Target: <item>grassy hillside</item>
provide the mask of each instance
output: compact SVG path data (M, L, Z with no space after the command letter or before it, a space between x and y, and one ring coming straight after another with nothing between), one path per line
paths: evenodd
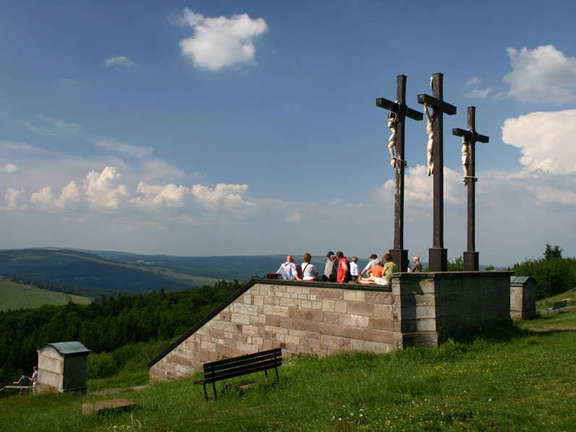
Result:
M79 395L68 394L55 396L15 397L0 400L0 429L4 431L68 431L75 430L98 431L320 431L495 431L571 431L576 421L576 311L521 323L515 330L483 335L469 342L447 342L438 349L415 348L384 355L360 354L339 355L321 359L302 357L289 360L280 370L280 384L266 380L262 374L252 375L256 384L243 393L236 391L215 401L204 401L201 387L193 384L195 377L170 383L153 385L140 392L127 391L113 396ZM123 397L138 403L141 408L130 414L100 417L84 417L80 415L82 402ZM133 373L125 376L127 386L136 383ZM91 388L101 388L103 380L89 382ZM112 385L122 384L107 380Z
M48 304L51 305L63 305L72 302L78 304L89 304L91 300L85 297L50 291L30 285L16 283L4 277L0 277L0 311L11 309L14 310L24 308L33 308Z
M102 294L109 295L146 293L162 289L166 291L175 291L215 283L215 278L179 273L171 269L155 267L134 263L124 263L108 260L99 256L83 252L71 250L37 249L25 249L23 250L8 250L0 251L0 275L4 275L14 279L33 282L43 288L42 284L51 289L95 298Z

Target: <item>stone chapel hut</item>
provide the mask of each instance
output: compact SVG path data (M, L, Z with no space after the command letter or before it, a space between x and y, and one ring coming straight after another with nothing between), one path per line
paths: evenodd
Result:
M79 391L86 391L86 371L87 357L91 351L80 342L76 341L70 341L68 342L62 342L50 343L38 349L38 391L43 392L58 391L56 392Z

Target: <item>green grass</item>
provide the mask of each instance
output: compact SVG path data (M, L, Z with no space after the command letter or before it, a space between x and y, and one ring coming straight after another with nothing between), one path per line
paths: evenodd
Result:
M109 397L79 396L71 394L31 397L13 397L0 400L0 430L5 431L164 431L402 431L495 431L558 431L573 430L576 420L576 312L565 312L518 324L518 328L485 335L468 342L447 342L438 349L414 348L385 355L360 353L334 356L321 359L302 357L289 360L280 368L280 383L265 379L262 374L252 375L256 384L243 393L234 392L215 401L204 401L201 387L193 384L194 377L170 383L155 384L139 392L127 392ZM99 417L82 417L81 402L123 397L138 403L142 407L132 413ZM139 384L144 376L135 372L89 383L92 388L125 386Z
M10 309L14 310L24 308L35 308L46 304L55 305L64 305L71 301L80 304L88 304L92 301L86 297L67 294L59 292L50 291L30 285L16 283L4 277L0 277L0 311Z
M536 306L537 309L540 309L552 307L555 303L564 300L568 300L568 305L572 305L576 304L576 290L572 290L574 291L569 291L544 299L537 301Z

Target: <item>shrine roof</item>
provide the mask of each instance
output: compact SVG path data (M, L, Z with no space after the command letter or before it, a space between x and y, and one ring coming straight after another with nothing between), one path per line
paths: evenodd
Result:
M87 354L91 352L91 350L85 347L81 342L77 341L66 341L68 342L63 342L49 343L40 348L39 351L46 347L51 347L55 349L59 353L63 356L75 355L82 354Z

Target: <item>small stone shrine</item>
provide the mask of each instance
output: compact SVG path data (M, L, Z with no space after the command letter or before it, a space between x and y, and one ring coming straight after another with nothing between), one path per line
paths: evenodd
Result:
M50 343L38 349L38 392L53 392L86 391L86 369L87 357L91 351L84 346L81 342L75 341L63 342Z
M511 276L510 286L511 316L514 319L519 319L526 320L535 318L536 314L536 297L537 283L534 278L525 276Z

